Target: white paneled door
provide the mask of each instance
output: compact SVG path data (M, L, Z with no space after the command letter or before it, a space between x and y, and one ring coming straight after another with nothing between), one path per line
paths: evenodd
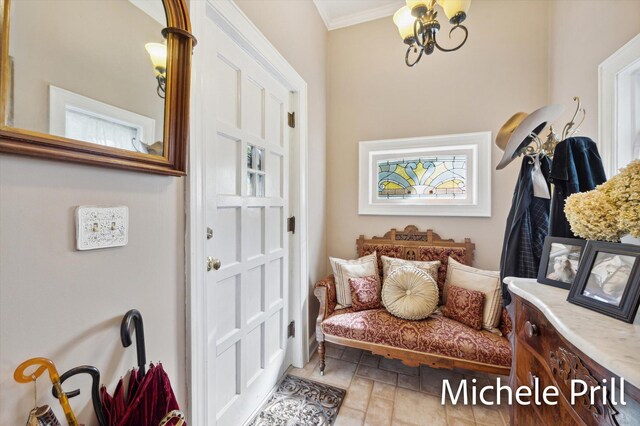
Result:
M211 78L206 78L207 93L211 98L211 115L207 126L205 183L207 222L214 232L206 247L207 256L219 261L219 269L212 269L206 276L208 395L208 415L219 425L239 425L246 421L268 394L291 361L287 349L289 253L287 227L289 188L289 129L287 122L290 92L216 25L213 42L199 46L212 68Z

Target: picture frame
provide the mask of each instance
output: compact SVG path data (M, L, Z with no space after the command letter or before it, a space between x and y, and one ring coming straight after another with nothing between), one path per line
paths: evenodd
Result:
M15 102L14 97L14 89L15 91L14 79L15 71L14 60L12 56L8 56L8 69L9 67L8 76L9 81L8 85L7 114L6 121L9 126L14 126L14 106Z
M491 217L491 159L492 139L491 132L470 133L370 141L360 141L359 146L359 181L358 214L363 215L404 216Z
M595 241L589 241L586 245L578 272L570 291L567 300L571 303L593 310L628 323L633 322L640 302L640 246L631 244L614 243Z
M586 244L586 240L570 238L566 238L547 236L545 240L537 277L537 281L540 283L569 290L574 282L578 272Z

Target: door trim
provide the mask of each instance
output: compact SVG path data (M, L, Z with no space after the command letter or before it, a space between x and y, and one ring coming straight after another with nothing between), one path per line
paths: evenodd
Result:
M607 176L612 177L618 173L618 116L619 110L618 105L620 94L618 90L618 82L622 75L632 67L637 64L640 57L640 35L637 35L600 64L598 68L598 116L599 132L598 147Z
M290 276L289 295L289 320L293 320L299 325L291 344L293 365L302 368L309 358L308 291L309 285L307 240L308 232L308 169L307 165L308 139L308 126L307 85L304 80L249 19L232 0L191 0L190 7L194 34L204 43L203 30L211 19L274 77L291 92L291 109L296 112L296 127L290 130L290 175L299 177L290 181L289 213L296 216L296 232L290 238L290 265L296 275ZM216 415L208 416L209 391L205 372L208 367L205 302L204 298L206 222L204 143L206 136L203 123L207 116L204 97L196 95L205 91L205 78L211 78L211 70L204 67L203 50L195 51L192 74L191 137L189 155L189 169L185 192L186 218L185 256L186 260L186 332L187 402L190 424L209 425Z

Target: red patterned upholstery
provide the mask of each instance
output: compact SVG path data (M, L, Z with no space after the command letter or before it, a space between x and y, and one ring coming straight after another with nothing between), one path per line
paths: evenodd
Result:
M509 341L505 338L486 331L476 331L454 320L436 314L422 321L406 321L393 316L384 309L367 310L355 312L351 309L340 309L322 322L322 332L328 335L421 352L507 367L511 365L511 347Z
M484 302L485 298L484 293L450 285L448 292L448 297L442 313L446 317L460 322L476 330L482 330Z
M438 286L440 291L441 301L442 299L442 292L446 277L448 261L449 257L450 257L461 263L466 264L466 249L459 247L437 247L429 246L427 247L419 247L419 256L417 260L424 261L432 261L439 260L441 263L438 273Z
M466 265L466 248L462 247L441 247L429 246L405 247L400 245L378 244L365 243L362 248L361 257L372 253L377 252L380 276L383 277L381 256L385 256L409 260L426 261L434 261L439 260L441 265L438 271L438 278L437 282L440 290L440 295L442 295L442 291L446 277L448 258L451 257L460 262Z
M349 282L351 290L352 304L353 311L358 311L370 309L376 309L381 307L381 288L379 280L374 274L370 276L364 277L349 278Z
M327 317L333 313L337 305L336 286L334 276L330 275L322 280L315 284L315 288L326 288L326 312L324 312L324 317Z
M385 244L365 244L363 247L363 252L360 257L368 255L374 252L377 252L379 274L382 278L383 274L383 267L382 263L381 256L384 256L396 258L404 258L403 253L404 250L402 246L398 246Z
M506 308L503 307L501 314L501 321L499 327L499 328L501 332L504 337L508 337L512 330L512 321L510 316Z

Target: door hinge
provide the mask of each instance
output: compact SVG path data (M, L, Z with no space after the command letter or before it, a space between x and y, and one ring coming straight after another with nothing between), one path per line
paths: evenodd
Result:
M292 112L288 113L288 126L291 128L295 128L295 112Z
M291 216L293 217L289 217L287 221L287 232L292 232L290 233L295 234L296 225L296 221L295 216Z
M291 321L288 326L288 330L287 332L288 338L295 337L295 321Z

